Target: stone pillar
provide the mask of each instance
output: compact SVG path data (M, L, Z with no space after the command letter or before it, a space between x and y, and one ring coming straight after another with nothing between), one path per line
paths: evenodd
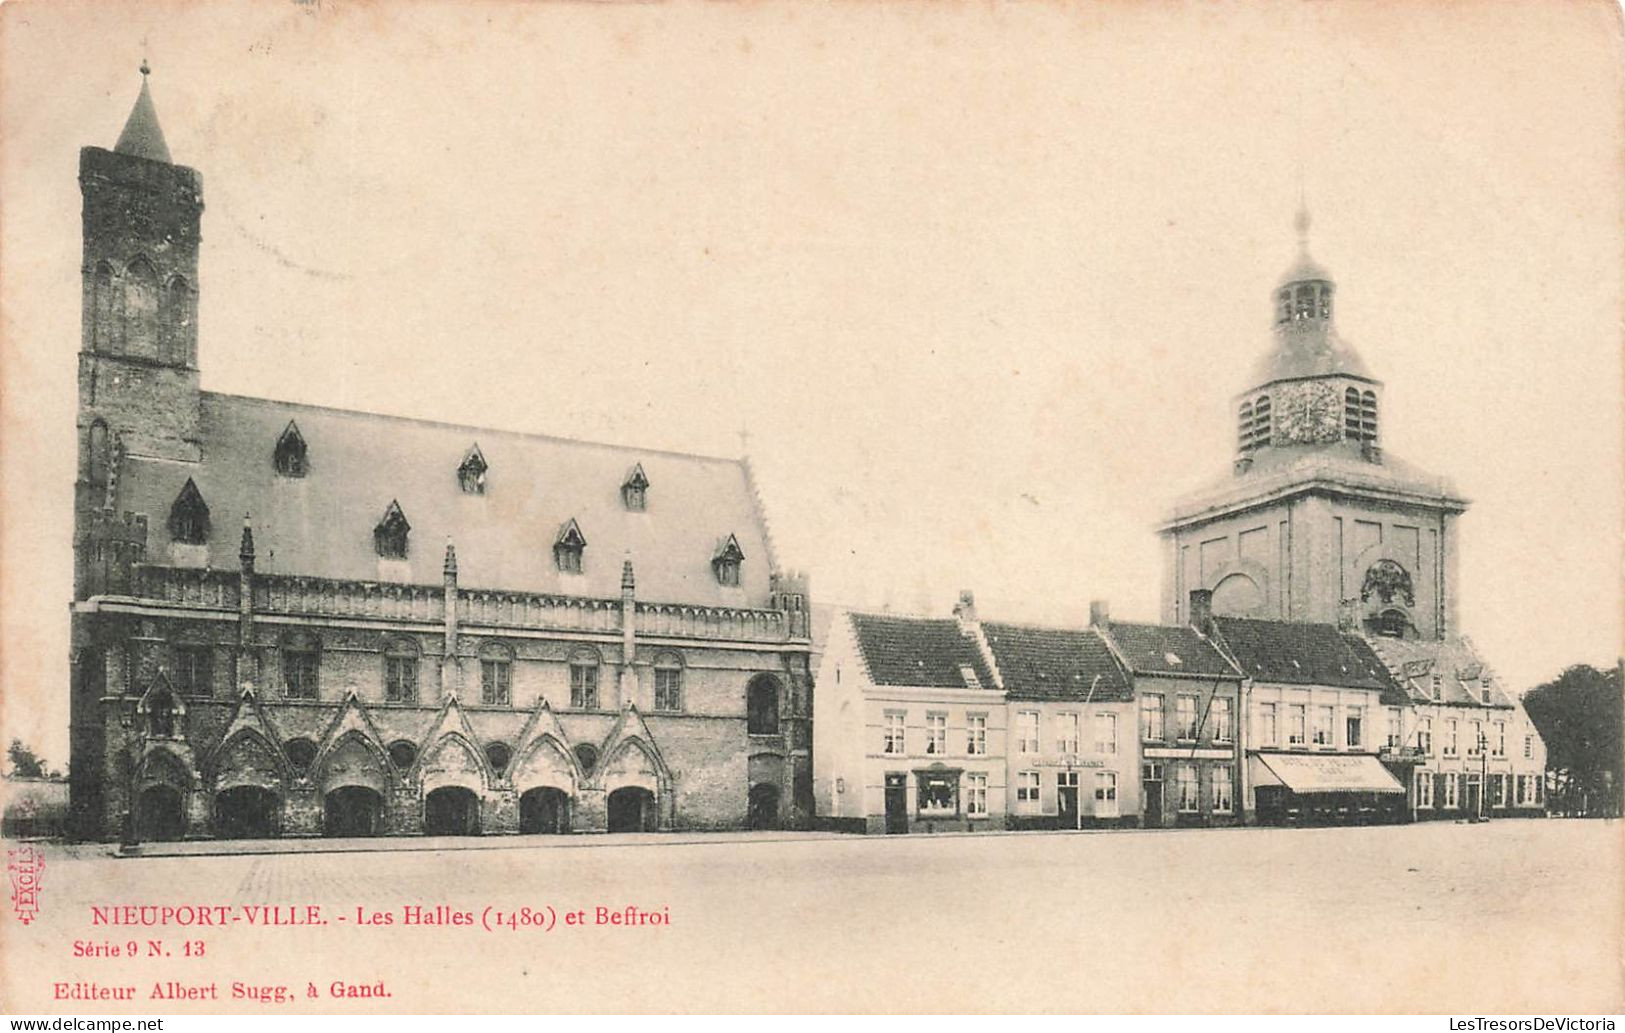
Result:
M572 832L607 832L607 795L602 788L584 788L579 790L570 814Z
M285 837L318 837L324 833L324 805L317 789L308 779L301 779L286 791L283 803L281 834Z
M444 632L443 655L441 670L441 687L442 699L458 692L460 688L460 664L458 656L458 641L459 633L457 608L458 594L458 567L453 543L448 538L443 568L444 612Z
M617 709L623 709L629 703L636 703L637 685L634 664L636 656L636 618L635 579L632 561L628 556L623 562L621 589L622 656L619 671Z
M519 813L518 794L511 788L502 787L480 796L481 819L481 832L485 835L514 835L519 833Z

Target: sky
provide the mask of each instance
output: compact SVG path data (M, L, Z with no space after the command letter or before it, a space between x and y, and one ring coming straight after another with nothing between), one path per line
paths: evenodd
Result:
M1270 288L1295 255L1293 216L1303 195L1313 214L1312 251L1338 280L1339 328L1385 385L1384 449L1452 480L1474 504L1461 522L1460 620L1506 683L1521 691L1578 662L1613 663L1621 641L1621 17L1610 3L1456 3L1179 5L213 4L93 5L29 2L0 6L0 484L0 680L6 730L65 760L75 353L79 338L77 148L113 145L137 94L142 56L171 153L204 177L199 360L207 390L710 454L751 453L782 565L810 571L815 602L945 614L960 589L974 589L985 618L1082 622L1091 599L1109 599L1114 616L1156 619L1162 557L1154 527L1172 499L1228 470L1235 442L1230 399L1270 341Z

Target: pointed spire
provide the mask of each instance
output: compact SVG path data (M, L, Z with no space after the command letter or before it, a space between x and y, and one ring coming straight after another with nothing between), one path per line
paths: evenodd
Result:
M245 513L243 524L239 557L245 566L251 566L255 557L255 548L251 525L250 515Z
M458 566L455 548L449 535L447 538L443 568L443 574L454 580L458 570Z
M633 564L629 552L623 562L623 568L621 582L622 594L631 594L635 588L635 578Z
M172 159L161 129L148 85L150 68L144 58L140 68L142 83L138 97L114 149L116 153L130 155L149 160L172 164Z

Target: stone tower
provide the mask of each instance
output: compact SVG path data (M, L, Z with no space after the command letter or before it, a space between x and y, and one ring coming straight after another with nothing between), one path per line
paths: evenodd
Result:
M117 480L124 455L190 462L198 461L197 278L202 199L201 178L195 170L173 164L158 121L143 62L141 91L113 150L87 146L81 150L79 179L82 193L82 329L78 371L78 474L76 480L77 599L115 586L144 547L142 529L116 511Z
M1308 212L1299 211L1299 255L1273 291L1272 344L1234 402L1237 419L1236 457L1230 475L1179 501L1159 529L1165 541L1163 620L1184 622L1192 590L1210 590L1215 613L1340 623L1383 635L1437 639L1455 632L1456 519L1468 506L1449 483L1396 459L1379 444L1383 386L1339 334L1334 319L1335 281L1308 253Z

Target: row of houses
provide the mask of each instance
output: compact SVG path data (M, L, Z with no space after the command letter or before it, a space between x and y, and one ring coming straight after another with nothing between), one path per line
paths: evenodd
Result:
M1119 826L1157 827L1418 820L1543 813L1544 748L1532 725L1464 640L1425 641L1367 635L1333 624L1213 615L1209 591L1191 592L1189 624L1169 625L1114 621L1104 603L1092 604L1089 627L1059 628L981 620L972 593L964 592L950 619L842 611L833 619L815 685L814 788L818 815L834 829L887 833Z

